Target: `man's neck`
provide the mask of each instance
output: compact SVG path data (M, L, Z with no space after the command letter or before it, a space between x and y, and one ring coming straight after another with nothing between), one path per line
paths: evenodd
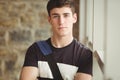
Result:
M72 37L68 36L70 37L65 37L57 38L53 36L51 38L51 42L53 46L57 48L61 48L66 46L70 44L73 40L73 37L71 36Z

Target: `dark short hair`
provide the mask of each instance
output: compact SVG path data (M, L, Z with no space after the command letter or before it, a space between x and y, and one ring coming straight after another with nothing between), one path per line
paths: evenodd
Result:
M74 0L49 0L47 6L47 10L49 15L50 15L50 11L54 8L60 8L66 6L70 7L72 11L72 13L75 13L75 4Z

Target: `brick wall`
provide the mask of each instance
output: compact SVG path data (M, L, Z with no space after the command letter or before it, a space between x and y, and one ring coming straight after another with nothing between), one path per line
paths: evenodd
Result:
M51 34L50 30L50 26L46 18L47 18L46 4L48 0L0 0L0 80L18 80L20 73L21 68L23 64L24 59L26 50L34 41L42 40L43 39L47 39ZM77 36L76 32L78 32L78 31L77 27L75 33Z
M46 18L47 18L46 6L47 0L41 0L37 1L27 0L17 1L19 0L10 1L2 0L4 1L0 1L0 80L18 80L21 67L22 67L25 53L27 48L35 41L48 38L50 35L50 28L49 23L48 23Z

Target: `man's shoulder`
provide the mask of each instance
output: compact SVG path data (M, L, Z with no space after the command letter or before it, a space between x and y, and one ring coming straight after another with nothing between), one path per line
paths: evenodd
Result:
M47 39L43 40L38 40L34 42L31 44L30 44L29 48L34 47L36 47L37 46L38 48L37 43L41 42L45 42L45 40L48 44L50 40L50 38Z
M86 52L92 52L89 47L88 47L79 41L75 39L75 48L76 46L77 50L81 50L82 52L86 51L84 52L88 51Z
M74 39L75 45L76 47L81 48L86 48L86 46L82 43L76 39Z

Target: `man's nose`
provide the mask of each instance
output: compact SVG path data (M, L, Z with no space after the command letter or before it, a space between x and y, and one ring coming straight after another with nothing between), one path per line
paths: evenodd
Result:
M59 21L60 24L63 24L65 21L64 17L62 16L60 16Z

